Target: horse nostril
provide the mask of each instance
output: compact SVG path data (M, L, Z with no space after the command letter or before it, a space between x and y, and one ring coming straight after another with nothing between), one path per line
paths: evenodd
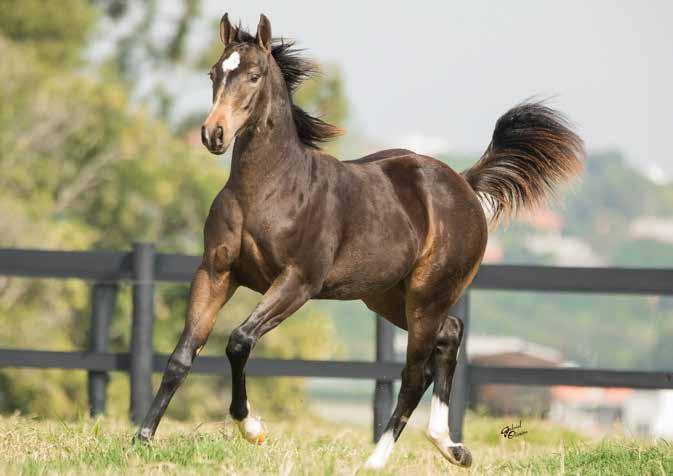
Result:
M208 138L206 128L205 126L202 126L201 131L201 139L204 146L208 147Z
M218 126L216 132L216 141L220 147L223 143L223 139L224 133L223 135L223 130L222 126Z

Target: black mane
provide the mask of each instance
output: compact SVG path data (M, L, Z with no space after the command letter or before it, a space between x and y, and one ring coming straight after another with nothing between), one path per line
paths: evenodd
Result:
M273 39L272 55L282 72L291 100L294 92L304 81L319 73L316 63L300 55L302 50L295 48L295 42L282 39ZM295 126L299 139L304 145L314 148L319 148L319 143L325 142L341 135L342 130L337 127L309 114L293 102L292 107L292 113ZM253 43L256 38L239 26L237 30L236 38L237 42Z

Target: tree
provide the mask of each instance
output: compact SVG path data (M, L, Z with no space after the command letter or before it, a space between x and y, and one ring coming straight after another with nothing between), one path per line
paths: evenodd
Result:
M82 58L88 43L87 32L97 31L95 22L104 15L84 0L66 5L74 12L71 18L56 12L51 16L35 15L36 2L4 2L0 34L0 168L4 171L0 176L0 246L63 249L125 249L134 240L154 240L162 251L197 253L202 249L202 227L211 201L227 179L227 169L204 151L174 136L167 124L129 100L129 89L113 65L87 64ZM0 279L0 346L67 350L84 349L89 320L88 284L78 281ZM20 410L45 416L74 416L86 407L83 371L0 370L0 411ZM330 356L320 343L331 336L332 322L310 305L303 308L298 315L259 344L256 355L318 358ZM169 411L174 417L221 416L226 413L228 393L220 391L228 381L210 378L190 378ZM158 351L171 352L182 328L188 291L186 286L160 285L156 295L157 322L155 340ZM243 290L229 304L204 353L224 354L228 331L246 317L259 297ZM278 397L302 393L302 385L295 381L273 379L253 383L250 391L274 395L267 405L295 412L292 400ZM112 328L112 350L127 350L129 341L130 288L123 287ZM113 374L111 413L124 414L128 407L125 377ZM12 22L5 21L4 12L12 11ZM55 40L44 50L46 37ZM208 394L213 398L185 398ZM76 27L77 34L67 31Z
M0 0L0 30L3 36L17 43L30 47L41 60L55 64L72 65L80 60L81 50L94 24L97 12L89 3L79 0L63 0L56 2L46 2L39 0Z

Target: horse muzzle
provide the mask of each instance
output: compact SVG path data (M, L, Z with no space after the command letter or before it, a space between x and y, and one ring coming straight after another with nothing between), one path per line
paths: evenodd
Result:
M201 133L201 139L204 146L213 154L218 155L225 153L231 141L227 138L224 130L222 126L217 124L212 126L202 126Z

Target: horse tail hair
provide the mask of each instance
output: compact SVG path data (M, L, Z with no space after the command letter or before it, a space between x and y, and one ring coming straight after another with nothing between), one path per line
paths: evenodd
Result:
M520 211L529 210L546 203L554 196L557 186L578 174L582 170L585 154L583 141L571 128L567 119L560 113L546 106L541 102L530 102L526 101L510 109L496 123L491 142L482 156L474 166L463 172L463 176L491 213L490 222L495 225L503 218L509 220Z

